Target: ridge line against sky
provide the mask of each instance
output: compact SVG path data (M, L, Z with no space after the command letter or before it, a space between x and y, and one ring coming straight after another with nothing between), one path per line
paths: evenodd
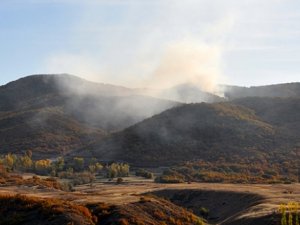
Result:
M89 80L132 87L153 86L161 85L166 86L186 82L200 82L208 90L216 83L226 83L236 85L249 86L300 81L300 21L300 2L295 0L249 0L241 2L234 0L225 1L193 0L181 1L177 0L137 1L124 0L104 1L90 0L86 1L68 0L2 0L0 6L0 85L21 77L32 74L55 73L68 73L80 76Z

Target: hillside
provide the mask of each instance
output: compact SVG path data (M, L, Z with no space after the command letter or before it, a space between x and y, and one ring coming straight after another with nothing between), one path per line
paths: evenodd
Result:
M224 96L230 100L239 98L250 97L279 97L283 98L294 97L300 97L300 83L294 82L296 83L290 83L278 84L261 86L245 87L233 86L227 85L223 85L219 86L224 90Z
M41 225L49 225L60 224L65 225L69 224L80 225L91 225L95 224L92 219L92 215L86 207L80 205L76 205L69 202L57 199L42 199L34 197L30 197L18 195L14 196L10 196L0 195L0 203L1 207L0 212L0 225L13 224L24 224L28 225L32 224Z
M88 205L89 208L91 208L92 213L96 215L101 225L119 224L122 225L143 225L157 225L164 224L175 225L179 224L192 225L196 224L203 225L207 223L202 219L191 212L166 200L155 197L144 196L140 198L140 201L127 204L119 205L93 204Z
M8 152L20 153L29 149L38 154L42 154L51 158L83 147L94 141L101 139L109 132L122 129L173 106L180 104L178 103L151 97L134 95L134 91L127 88L110 85L93 83L70 75L34 75L17 80L0 87L0 133L1 137L0 144L2 153Z
M90 128L83 124L69 117L62 112L61 108L50 107L52 108L46 108L22 111L4 112L0 113L0 132L1 140L0 138L1 154L12 152L21 154L27 150L33 150L35 158L41 155L51 158L58 155L62 155L75 149L81 148L93 140L97 140L105 136L105 132L99 129Z
M202 160L215 161L221 158L232 161L232 156L243 158L267 159L268 157L277 158L284 150L290 158L290 151L298 155L300 118L298 112L300 108L300 101L296 98L260 98L250 97L227 102L210 104L204 103L182 105L182 103L139 95L140 90L104 84L93 83L70 75L36 75L23 78L0 87L0 119L1 151L21 153L29 149L36 153L35 156L53 157L72 152L79 155L94 156L104 161L109 160L116 160L127 161L134 164L151 166L165 165L192 160ZM175 91L182 90L182 101L190 101L201 99L200 92L192 86L183 85L177 87ZM278 88L287 91L283 93L297 93L298 83L256 87L262 90ZM218 99L213 95L207 95L213 101L223 101L222 97ZM164 97L168 98L167 91ZM194 100L190 96L197 97Z
M45 224L49 225L56 224L67 225L71 224L78 225L103 225L107 224L126 225L130 224L135 225L139 225L143 224L148 225L153 225L168 224L172 225L183 224L190 225L197 224L204 225L206 224L202 219L183 208L163 199L146 197L141 197L140 202L135 202L125 205L110 205L101 203L81 205L68 201L52 198L42 198L22 196L21 195L11 196L0 195L0 205L2 206L0 210L0 225L13 224Z
M48 107L60 107L63 112L77 120L100 129L107 130L118 130L122 129L173 106L178 104L178 103L145 96L138 96L133 89L110 85L90 82L74 76L64 74L62 75L35 75L26 77L12 82L0 87L0 112L15 111L19 111L37 109Z
M126 129L109 137L95 145L89 147L93 149L92 154L100 159L105 159L109 160L113 159L124 160L137 165L146 165L150 166L161 165L170 165L177 162L200 159L207 160L216 160L222 157L228 160L233 160L234 154L244 158L251 157L260 157L262 153L266 153L273 150L277 145L275 137L276 135L276 129L270 124L265 122L250 109L230 103L217 103L213 104L201 103L180 106L166 111L162 113Z

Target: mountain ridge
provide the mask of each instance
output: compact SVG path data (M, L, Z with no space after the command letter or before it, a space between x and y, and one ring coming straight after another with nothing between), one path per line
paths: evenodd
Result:
M85 81L80 78L65 74L63 75L34 75L17 80L0 87L0 132L2 139L0 143L3 152L11 151L17 153L23 152L29 149L33 151L37 155L49 155L50 151L55 156L75 150L88 144L91 139L97 140L104 137L109 132L116 130L120 130L142 120L147 117L179 104L180 103L163 100L147 96L133 96L134 92L130 89L111 85L106 85Z

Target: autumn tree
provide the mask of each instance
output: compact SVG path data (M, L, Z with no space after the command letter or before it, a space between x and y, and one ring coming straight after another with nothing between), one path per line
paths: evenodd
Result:
M28 170L32 169L33 163L32 159L30 158L28 154L25 154L25 155L18 158L18 163L17 168L23 170Z
M48 159L42 159L44 160L39 160L35 162L35 169L37 173L45 174L49 174L49 172L50 172L52 168L51 165L51 161Z
M5 155L3 160L3 164L6 168L10 170L14 170L17 160L17 156L14 154L8 153L10 154Z

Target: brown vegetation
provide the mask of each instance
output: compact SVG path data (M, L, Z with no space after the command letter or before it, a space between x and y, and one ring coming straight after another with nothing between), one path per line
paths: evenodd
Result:
M159 225L163 224L174 225L183 225L206 224L203 220L185 209L175 205L166 200L160 199L156 197L141 197L141 200L138 202L132 203L125 205L112 206L104 204L92 204L88 206L91 210L97 217L99 222L102 222L98 224L105 225L113 224L126 225L128 224L133 225Z
M271 184L278 183L286 183L286 184L298 181L298 165L287 161L275 162L271 165L265 160L253 162L249 159L244 159L237 157L229 161L221 160L211 162L201 161L187 162L170 168L164 171L162 175L156 178L156 182L167 183L173 183L192 182L190 181L199 182L222 183L267 183Z
M0 198L0 225L15 224L55 224L94 225L99 224L103 225L107 224L132 225L159 225L163 224L176 225L184 225L205 224L203 220L188 211L165 200L151 197L147 197L147 200L144 200L126 205L121 205L117 206L100 203L96 204L89 204L86 206L79 205L56 199L42 199L22 196L20 195L12 196L2 195Z
M92 225L94 224L91 213L86 207L78 205L72 204L68 202L56 199L42 199L17 195L15 196L5 196L1 195L0 198L0 225L15 225L19 224L30 225L34 224L37 225L58 225L56 224L67 225L71 224L78 225Z
M37 176L33 176L32 178L24 179L20 175L12 174L8 174L4 176L0 176L0 187L9 186L25 186L29 187L46 188L56 189L60 190L69 191L72 189L71 185L68 183L63 183L54 178L48 178L44 179L40 178Z

